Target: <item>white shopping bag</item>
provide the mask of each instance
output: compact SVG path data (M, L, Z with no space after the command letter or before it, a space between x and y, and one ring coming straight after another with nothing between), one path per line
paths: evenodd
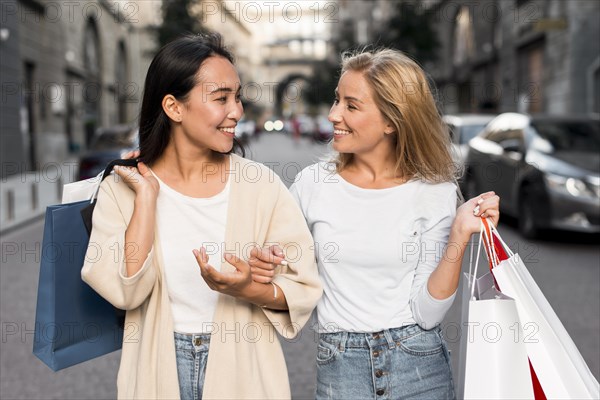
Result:
M488 228L485 234L490 236L486 243L500 243L508 258L498 257L496 246L489 246L489 250L492 254L492 273L502 293L515 299L522 327L528 327L531 333L525 341L528 356L545 397L549 399L600 399L599 383L594 377L570 336L522 261L518 255L513 253L499 236L498 232L491 224L487 224Z
M104 170L95 177L80 181L70 183L63 186L62 200L62 204L72 203L74 202L94 199L101 183Z
M533 399L534 395L526 347L522 340L514 340L523 337L515 301L496 290L492 274L489 272L479 278L475 278L477 271L477 261L475 271L464 274L461 321L462 325L457 393L459 399Z

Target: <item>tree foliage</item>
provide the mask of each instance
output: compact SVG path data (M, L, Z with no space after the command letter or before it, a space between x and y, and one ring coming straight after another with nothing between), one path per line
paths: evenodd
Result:
M339 78L340 68L339 62L333 63L327 60L318 61L314 66L312 75L309 79L308 91L306 95L306 100L310 105L328 104L332 104L334 97L334 92Z
M408 55L422 64L426 62L436 60L436 52L440 45L439 40L433 26L434 22L434 15L422 7L421 3L409 1L398 1L395 5L393 14L380 29L376 33L376 44L383 46L393 48L403 51Z
M201 20L200 16L193 13L192 9L196 8L199 9L200 0L164 0L162 6L163 21L158 30L158 42L161 47L180 36L184 34L195 33L201 33L205 31L200 22Z
M381 23L379 28L374 30L370 45L374 47L387 47L400 50L422 64L436 60L436 54L440 44L437 34L434 28L434 15L422 7L422 3L417 1L395 0L392 12L388 19ZM337 55L336 60L326 60L316 63L311 78L311 89L307 101L312 104L331 103L336 85L339 78L340 66L340 55L345 51L358 49L366 45L357 43L354 29L356 24L346 23L338 28L339 41L331 43L331 50Z

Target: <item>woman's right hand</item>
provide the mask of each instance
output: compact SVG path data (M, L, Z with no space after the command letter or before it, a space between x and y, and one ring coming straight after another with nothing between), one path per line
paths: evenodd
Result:
M150 170L143 162L138 162L137 168L132 167L116 166L114 168L115 173L124 180L131 189L135 192L137 196L143 195L153 199L157 198L159 190L159 183ZM123 159L137 158L140 153L138 149L121 155Z
M275 245L264 248L253 247L250 253L250 259L247 261L251 268L252 279L256 282L261 283L268 283L272 282L275 275L275 268L279 265L287 265L284 254L280 247Z

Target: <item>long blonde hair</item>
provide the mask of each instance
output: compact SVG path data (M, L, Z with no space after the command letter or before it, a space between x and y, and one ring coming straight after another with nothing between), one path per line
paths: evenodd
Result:
M341 73L353 71L362 73L371 89L375 103L385 119L394 126L396 162L395 168L397 174L409 179L419 179L430 182L438 182L455 181L458 172L451 155L451 144L448 129L442 120L424 72L418 64L400 51L389 49L371 51L362 51L343 54ZM348 166L352 159L352 154L338 153L333 162L338 172Z

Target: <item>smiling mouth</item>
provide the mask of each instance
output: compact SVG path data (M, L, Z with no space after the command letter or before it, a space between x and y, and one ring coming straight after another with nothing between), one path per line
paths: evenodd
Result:
M218 130L219 130L226 133L231 134L235 134L235 127L219 127Z
M334 135L341 136L347 135L351 134L351 131L339 129L334 129Z

